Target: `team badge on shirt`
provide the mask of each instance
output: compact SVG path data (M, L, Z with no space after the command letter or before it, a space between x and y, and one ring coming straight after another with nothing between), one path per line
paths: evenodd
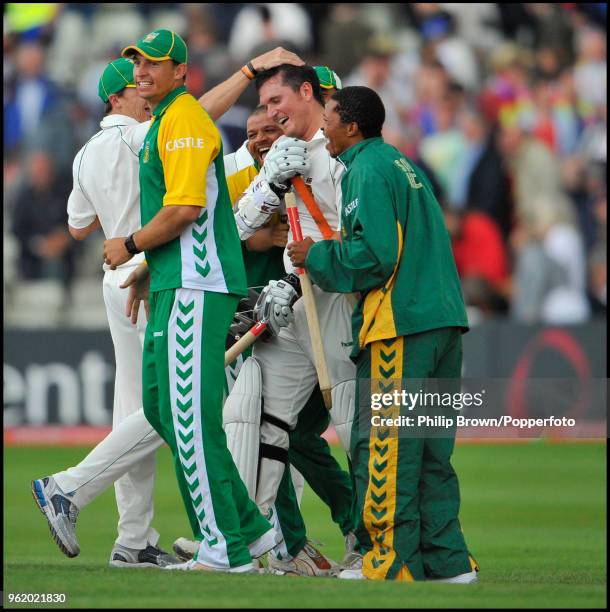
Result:
M398 159L393 162L406 174L411 187L414 189L418 189L424 186L418 181L418 180L415 172L411 165L403 158Z

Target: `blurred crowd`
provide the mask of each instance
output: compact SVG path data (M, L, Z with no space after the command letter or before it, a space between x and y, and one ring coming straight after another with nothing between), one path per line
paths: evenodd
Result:
M178 4L4 4L4 240L5 306L18 308L20 288L40 282L61 287L63 303L70 303L74 286L85 279L101 279L101 251L94 239L77 244L67 233L65 208L72 181L72 161L76 152L98 128L104 106L97 96L97 81L106 63L119 56L124 44L160 26L183 34L189 46L188 89L197 97L226 78L248 59L279 44L298 52L309 64L331 66L347 85L366 85L378 91L387 109L384 137L428 172L444 210L472 324L496 315L527 323L571 324L605 315L607 275L606 244L606 3L459 4L437 3L385 4L230 3ZM257 100L252 87L219 122L226 153L236 149L245 138L245 119Z

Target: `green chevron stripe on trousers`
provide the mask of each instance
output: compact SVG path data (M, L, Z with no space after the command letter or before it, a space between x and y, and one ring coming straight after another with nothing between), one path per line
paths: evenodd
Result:
M225 384L224 357L226 335L238 302L238 297L227 294L180 288L152 293L143 356L143 403L145 415L172 450L179 487L194 535L202 539L197 560L209 566L225 569L249 563L251 559L247 546L271 528L249 496L229 452L222 424L223 389Z

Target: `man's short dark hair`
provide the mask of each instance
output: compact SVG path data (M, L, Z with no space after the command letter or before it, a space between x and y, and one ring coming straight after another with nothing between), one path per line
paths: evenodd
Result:
M257 93L265 82L276 75L280 76L283 84L289 86L293 91L297 92L303 83L308 82L312 85L313 96L320 105L324 106L324 101L322 96L318 77L313 67L305 65L303 66L296 66L288 64L283 64L276 67L259 73L255 78L255 85Z
M336 111L339 115L342 123L346 124L353 122L357 123L360 131L364 138L369 138L381 136L382 127L385 120L385 109L382 100L374 90L363 86L350 86L339 90L332 95L331 99L337 102Z

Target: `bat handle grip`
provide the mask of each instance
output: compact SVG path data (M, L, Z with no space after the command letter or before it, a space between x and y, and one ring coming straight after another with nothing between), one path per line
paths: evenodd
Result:
M260 335L267 327L267 323L262 321L257 323L243 336L225 352L225 367L234 361L239 355L256 341Z
M300 241L303 239L298 212L297 206L287 206L287 212L289 219L291 228L293 233L293 236L296 241Z
M294 197L288 198L287 196L286 201L286 207L290 225L293 235L294 241L302 241L303 239L298 210ZM302 268L296 268L297 273L301 275L306 271Z

